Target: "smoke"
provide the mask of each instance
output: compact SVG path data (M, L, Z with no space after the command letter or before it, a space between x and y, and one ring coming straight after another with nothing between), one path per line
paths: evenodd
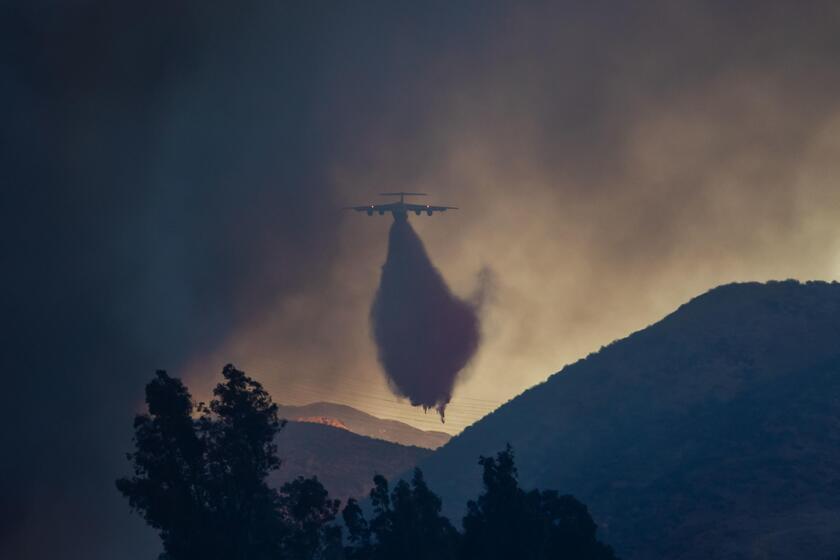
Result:
M618 3L568 2L356 3L155 1L147 2L12 0L0 3L1 163L5 181L0 210L5 274L0 299L3 316L4 415L16 421L0 423L0 442L9 453L0 462L0 558L147 559L157 551L157 539L114 490L112 480L125 472L132 417L149 376L158 367L186 376L195 395L216 382L221 365L233 361L258 377L279 401L334 400L420 425L432 422L418 411L382 402L389 390L376 372L373 344L363 325L378 280L366 272L381 264L381 230L338 218L329 210L362 199L370 185L400 185L464 203L457 220L465 242L447 243L443 229L419 230L456 293L465 294L482 263L504 272L481 313L482 352L458 378L458 394L447 411L448 432L475 421L480 406L454 408L460 397L497 402L515 395L569 361L657 319L691 296L722 282L774 278L836 278L840 270L840 101L840 8L831 0L800 3L778 0ZM208 356L207 367L186 375L184 367ZM293 387L298 378L317 389Z
M393 392L409 399L413 406L422 406L424 410L436 408L443 422L446 406L450 402L457 377L476 352L480 338L476 303L461 300L452 294L440 273L431 262L421 240L404 216L396 216L390 230L387 258L382 270L381 281L371 309L373 336L378 348L378 356ZM488 272L483 272L478 294L486 291Z

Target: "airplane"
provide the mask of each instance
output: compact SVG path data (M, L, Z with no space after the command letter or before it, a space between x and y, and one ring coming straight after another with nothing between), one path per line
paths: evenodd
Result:
M400 196L399 202L394 202L382 204L376 204L372 203L362 206L345 207L346 210L354 210L358 212L365 212L368 216L372 216L375 212L382 216L387 212L392 212L394 219L402 219L406 218L409 212L413 212L418 216L423 212L430 216L435 212L444 212L451 209L457 209L457 207L443 206L435 206L424 204L405 203L405 196L427 196L426 193L404 192L388 192L379 194L382 196Z

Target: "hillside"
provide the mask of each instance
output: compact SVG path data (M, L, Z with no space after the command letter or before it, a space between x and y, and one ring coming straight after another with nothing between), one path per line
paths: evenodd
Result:
M321 402L300 406L283 405L279 407L279 413L282 417L292 420L319 423L341 427L358 434L405 445L435 449L448 442L451 436L447 433L436 431L425 431L395 420L382 419L345 405Z
M417 462L431 454L430 450L417 447L405 446L359 435L343 429L317 423L301 422L288 422L276 438L279 455L283 461L281 468L270 476L270 484L277 486L300 475L307 476L316 475L333 497L344 500L348 497L365 497L372 485L372 477L377 473L390 477L412 468Z
M567 367L478 422L420 464L433 488L441 494L450 515L459 520L465 500L477 494L480 478L475 458L498 451L509 441L515 448L522 484L571 492L587 504L600 527L600 535L626 560L658 558L681 559L836 558L840 550L840 334L840 284L785 282L721 286L687 303L661 321Z

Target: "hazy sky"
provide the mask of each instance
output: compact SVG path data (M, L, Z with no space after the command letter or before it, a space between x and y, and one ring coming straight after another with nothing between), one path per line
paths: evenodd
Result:
M447 411L446 430L455 432L494 406L601 346L655 321L695 295L722 282L776 278L829 279L840 277L840 9L834 1L675 2L435 2L409 7L395 3L163 2L126 3L78 0L3 3L0 12L2 221L5 421L0 424L5 461L0 462L0 557L87 558L144 557L148 534L113 489L113 479L126 472L132 416L142 405L143 387L158 367L187 378L196 395L204 396L229 361L261 380L280 403L334 400L434 429L439 420L395 401L382 378L369 335L368 312L385 254L390 218L343 213L341 206L371 201L380 190L419 190L431 193L430 201L461 207L457 212L410 218L454 292L467 297L481 277L492 288L483 315L483 345Z
M395 21L372 38L356 36L352 21L330 50L332 102L326 110L341 135L335 153L323 163L329 185L321 219L335 222L336 236L324 257L325 275L295 291L274 294L258 317L246 318L216 346L195 354L187 370L195 383L213 383L219 365L229 359L260 376L279 399L291 401L335 400L427 427L457 431L494 406L604 344L650 324L692 297L722 282L777 278L834 278L838 275L837 216L840 193L833 183L840 166L840 75L836 63L840 45L837 8L769 3L759 10L654 3L622 11L567 3L469 15L457 21ZM389 217L339 214L338 206L371 201L380 190L429 191L432 201L460 206L459 212L411 218L435 261L458 294L470 294L480 270L489 269L495 290L484 317L484 344L454 400L446 426L392 398L383 380L368 333L368 311L384 256ZM385 43L389 47L368 75L370 90L343 82L361 62L346 56L355 47L365 57Z

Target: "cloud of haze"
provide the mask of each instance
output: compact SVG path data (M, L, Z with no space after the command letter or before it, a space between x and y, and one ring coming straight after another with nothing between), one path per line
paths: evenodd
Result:
M602 345L655 321L694 295L722 282L789 277L835 279L840 275L840 9L834 1L718 1L621 3L563 2L371 3L322 5L250 1L227 4L200 1L126 3L37 1L4 3L0 10L3 201L2 214L5 417L0 433L9 460L0 461L0 556L12 558L149 558L155 538L114 492L113 479L125 473L132 417L155 368L185 376L197 397L206 393L228 361L255 375L281 403L333 400L433 429L441 424L395 399L382 378L367 319L387 249L389 219L341 214L340 206L368 202L372 193L394 190L430 192L432 203L458 206L460 210L412 222L455 294L470 294L477 270L487 267L499 273L482 311L482 343L447 407L447 430L458 431L489 409Z
M430 202L460 206L459 211L412 222L456 293L469 293L476 270L486 265L499 272L494 298L483 314L484 339L467 378L456 387L446 429L460 429L487 409L483 402L501 402L614 339L650 324L693 296L722 282L779 278L837 278L839 192L830 185L838 173L836 132L840 123L840 75L833 61L840 48L837 8L826 2L795 9L781 2L733 6L724 2L656 3L603 8L581 3L535 3L450 16L430 26L422 17L396 20L373 36L360 38L364 23L349 18L333 52L335 88L357 76L356 59L345 56L351 48L363 59L383 55L381 65L365 74L367 87L342 89L342 104L355 110L338 115L333 124L343 140L330 169L337 204L364 204L379 190L418 190L431 193ZM211 361L231 356L276 379L276 390L291 400L333 399L433 428L432 421L388 399L388 386L379 379L376 351L359 321L375 295L379 263L385 254L388 220L351 215L339 222L339 246L323 290L285 298L271 318L234 333ZM401 55L392 57L377 50L384 42ZM329 359L314 358L319 348L328 348Z

